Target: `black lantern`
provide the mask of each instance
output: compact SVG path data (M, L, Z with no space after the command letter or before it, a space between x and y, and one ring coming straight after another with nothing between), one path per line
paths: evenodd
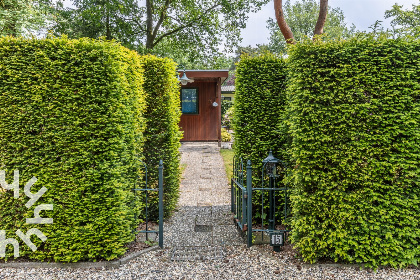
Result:
M277 164L279 163L279 159L275 158L272 153L272 149L271 151L270 149L269 154L263 161L264 166L265 164L267 175L271 178L276 177L277 175L276 168L277 170Z

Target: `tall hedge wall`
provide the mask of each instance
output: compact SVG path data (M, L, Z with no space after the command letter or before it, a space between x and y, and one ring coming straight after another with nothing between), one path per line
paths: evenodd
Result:
M242 55L236 70L236 84L234 118L233 122L235 134L235 154L241 156L245 159L250 159L255 167L261 166L261 161L268 155L268 151L272 149L276 157L283 158L286 156L284 146L286 137L277 125L283 120L285 108L286 94L286 65L283 59L276 56L273 54L267 53L256 56L251 56L246 54Z
M96 41L88 39L70 40L65 38L40 40L29 40L6 37L0 39L0 170L5 170L8 184L13 181L13 170L20 170L20 195L18 199L13 199L13 192L0 188L0 230L6 230L6 238L16 238L20 243L20 255L34 259L67 262L83 260L113 259L126 251L125 244L134 239L135 218L141 205L136 201L132 191L139 169L138 155L142 153L145 103L142 86L143 82L142 61L137 54L115 43ZM24 205L29 199L24 195L23 186L34 175L38 180L31 190L34 194L44 185L48 190L35 205L28 209ZM19 229L24 233L35 227L47 236L47 240L43 242L32 235L32 240L39 248L33 253L14 232ZM42 203L53 204L53 210L41 211L41 216L53 218L53 224L27 225L25 218L34 217L34 208ZM11 245L7 252L7 257L14 255Z
M293 137L292 156L296 162L294 177L292 240L299 249L304 259L312 262L320 258L331 258L336 261L364 263L370 266L389 265L396 267L417 263L420 257L420 180L420 41L365 37L346 41L314 44L310 42L296 45L290 51L289 63L291 79L288 92L290 100L290 130Z
M244 162L251 159L253 170L253 181L256 185L261 179L262 160L267 157L270 149L272 149L274 156L287 162L288 158L286 153L287 133L284 124L284 117L286 98L286 64L284 60L272 54L267 53L255 56L242 55L236 70L236 82L235 102L233 124L235 135L234 145L235 149L235 155L243 158ZM254 196L254 205L254 217L257 218L261 216L261 197ZM281 208L283 203L276 203ZM265 204L268 208L268 200Z
M179 129L179 124L181 113L180 108L179 83L176 77L176 63L172 60L165 58L158 58L154 56L144 56L143 60L145 72L144 74L145 78L144 89L146 96L147 108L145 112L146 122L144 155L148 169L149 188L157 188L158 180L158 163L161 158L164 163L164 211L165 217L170 216L176 206L179 196L180 172L180 157L179 150L182 133ZM152 217L157 221L158 215L158 200L157 193L151 193L151 211Z

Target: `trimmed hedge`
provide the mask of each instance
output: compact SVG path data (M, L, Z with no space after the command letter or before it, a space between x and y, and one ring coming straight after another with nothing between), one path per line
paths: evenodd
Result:
M309 42L298 44L290 49L289 65L291 78L289 91L290 121L290 131L293 137L292 156L296 163L293 176L294 181L292 234L291 239L306 261L313 262L321 258L327 258L342 262L365 263L369 266L388 265L398 268L417 263L420 257L420 180L420 41L380 38L365 36L346 41L318 43Z
M180 175L180 157L179 150L182 133L179 129L179 125L181 113L180 108L179 83L176 77L176 63L172 60L165 58L158 58L154 56L143 56L143 60L145 72L145 77L144 90L146 95L147 107L145 112L146 122L144 155L148 169L149 188L157 188L158 182L158 163L161 158L164 163L164 213L165 217L170 216L176 207L179 196ZM153 220L158 220L158 193L150 193L151 209L151 216Z
M133 230L137 224L136 218L142 203L135 198L132 190L141 169L137 155L142 154L143 132L146 123L142 114L145 108L142 61L137 54L113 42L104 42L87 39L73 40L62 38L39 40L30 40L5 37L0 40L0 170L5 170L7 182L13 182L13 170L19 170L21 189L19 199L13 199L13 192L0 189L0 230L6 230L6 238L16 238L20 243L20 255L39 260L49 261L72 262L83 260L114 259L126 251L125 245L134 239ZM38 179L31 192L35 193L44 185L48 190L36 204L29 209L24 206L28 200L23 191L23 186L34 175ZM31 238L38 248L34 253L14 233L18 228L25 233L31 228L37 228L49 238L44 242L35 237ZM26 223L25 218L34 217L34 207L43 203L53 204L53 210L42 211L40 216L53 218L53 224L31 225ZM9 246L6 257L14 256Z
M258 185L261 180L261 176L262 160L267 157L270 149L272 149L275 156L284 161L288 160L286 151L287 135L283 125L286 97L286 64L284 60L272 54L266 53L256 56L242 55L236 69L236 87L233 125L235 133L234 138L235 155L243 158L244 162L251 159L253 170L253 182ZM255 218L261 217L260 209L261 201L260 197L254 196L254 205L253 209ZM279 209L283 207L282 198L278 197L281 203L277 203ZM264 204L268 208L268 196Z
M282 131L277 126L283 121L286 97L286 64L282 58L279 58L273 54L267 53L256 56L242 55L236 70L236 81L235 104L233 124L235 133L235 151L236 155L241 156L246 160L250 159L254 167L261 167L263 159L268 155L268 151L272 149L278 158L283 159L287 156L285 149L286 138Z

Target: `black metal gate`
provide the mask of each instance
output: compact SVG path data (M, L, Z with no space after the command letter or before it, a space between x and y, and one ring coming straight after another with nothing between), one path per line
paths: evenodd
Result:
M269 156L263 162L263 166L261 172L254 172L254 176L261 176L261 179L253 181L253 169L249 160L245 167L242 158L234 157L233 166L233 175L231 181L231 210L235 216L235 221L239 229L246 234L248 247L251 247L253 243L253 238L258 239L260 234L262 243L268 243L267 238L277 252L284 243L289 230L285 224L286 219L290 214L289 189L283 179L287 176L287 168L283 162L273 157L270 150ZM258 206L258 209L252 208Z
M157 234L159 239L158 243L160 248L163 248L163 189L163 162L164 161L160 160L158 170L159 168L158 175L158 189L149 189L148 178L148 170L146 164L142 163L144 167L144 177L145 175L144 181L145 183L144 188L135 188L132 190L136 192L141 191L145 192L145 217L146 229L144 230L134 232L137 234L140 233L145 233L147 242L149 239L149 233L153 233ZM159 225L158 230L153 230L149 229L149 215L150 211L149 210L150 206L149 197L149 192L158 192L159 200L158 204L159 210L159 219L158 223Z

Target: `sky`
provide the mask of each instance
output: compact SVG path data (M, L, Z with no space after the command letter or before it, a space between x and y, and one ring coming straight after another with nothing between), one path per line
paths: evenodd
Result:
M385 20L384 17L385 11L391 9L395 3L402 5L404 9L411 9L413 4L420 5L420 0L330 0L329 5L334 8L340 8L343 12L349 27L353 22L356 26L357 30L364 31L369 30L369 26L373 25L376 20L382 20L383 27L389 27L389 19ZM274 9L274 1L271 1L266 5L257 13L249 15L249 19L247 24L247 28L242 31L243 40L241 44L243 46L262 44L268 43L269 31L266 27L266 22L270 17L274 19L275 18ZM291 0L292 3L297 1L295 0Z

